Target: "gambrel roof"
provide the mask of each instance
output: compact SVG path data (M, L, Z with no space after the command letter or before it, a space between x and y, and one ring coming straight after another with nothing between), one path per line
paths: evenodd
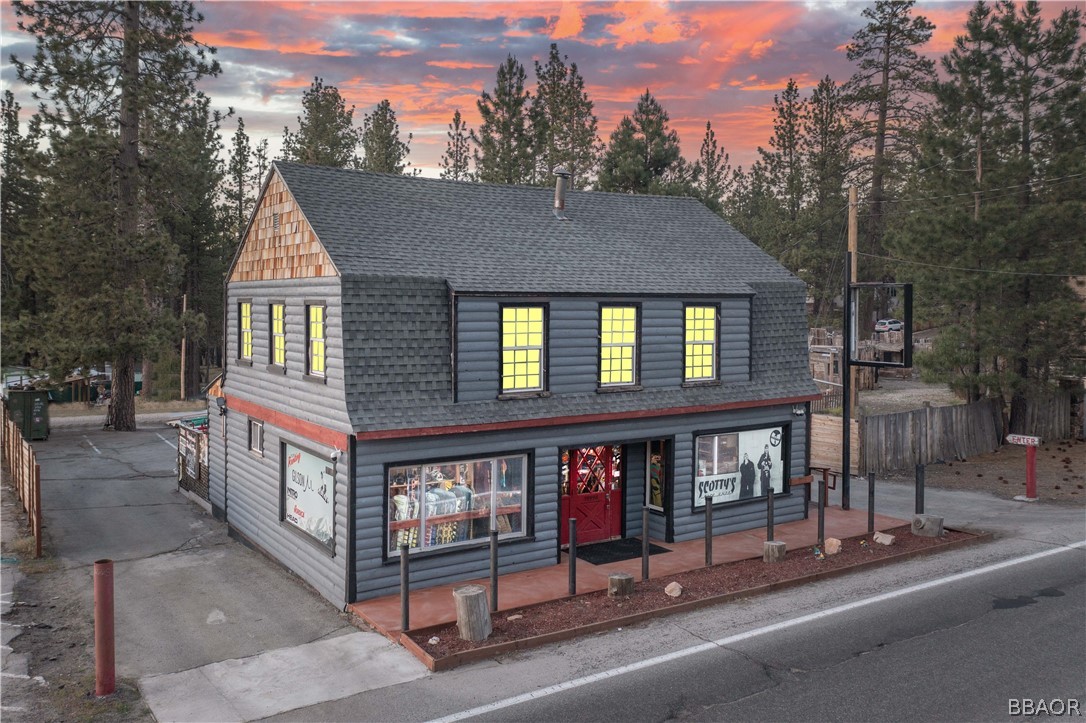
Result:
M692 295L752 294L749 281L793 281L801 283L776 261L694 198L572 191L567 194L565 220L558 220L553 211L554 189L451 181L312 166L277 161L274 165L341 275L416 276L444 279L454 292L495 294Z

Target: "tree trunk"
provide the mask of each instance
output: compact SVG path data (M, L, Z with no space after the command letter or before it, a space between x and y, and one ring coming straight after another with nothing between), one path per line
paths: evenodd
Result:
M457 588L453 592L459 634L462 639L470 641L481 641L487 639L492 632L492 628L486 588L479 585L469 585Z
M145 356L142 362L142 382L140 395L146 400L150 399L153 392L154 363L150 358Z
M134 385L135 359L131 354L121 356L113 362L112 375L112 384L110 406L110 420L115 431L136 431L136 424L134 402Z

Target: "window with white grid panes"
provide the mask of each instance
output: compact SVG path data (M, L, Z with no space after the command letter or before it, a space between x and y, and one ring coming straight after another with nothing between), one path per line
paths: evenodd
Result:
M308 305L307 310L307 320L308 374L321 377L325 376L326 364L325 333L326 326L325 319L326 306L322 305Z
M252 302L240 302L238 305L239 335L239 339L238 355L241 360L252 361L253 340L252 331Z
M600 308L600 386L634 385L636 382L637 329L637 308L633 306L605 306Z
M544 306L511 306L502 308L502 340L501 389L502 393L533 391L540 391L544 389Z
M684 338L684 381L703 381L716 379L717 311L715 306L686 306L685 311Z
M285 305L281 303L272 303L270 307L271 341L271 364L278 366L285 366Z

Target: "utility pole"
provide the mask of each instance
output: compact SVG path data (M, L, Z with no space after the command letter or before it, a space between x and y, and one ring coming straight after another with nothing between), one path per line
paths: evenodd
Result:
M852 284L857 282L857 269L858 263L856 259L858 248L858 209L857 188L852 184L849 188L848 235L848 250L850 254L851 261L849 265L849 279ZM851 392L846 401L851 416L855 416L855 403L857 383L855 366L849 365L848 369ZM852 322L856 323L855 315Z
M842 376L843 395L842 414L842 479L841 502L842 511L850 509L851 426L853 407L854 369L851 363L853 352L853 329L855 322L852 304L852 286L856 281L856 271L854 258L857 242L858 229L857 216L857 191L855 186L849 186L848 251L846 251L843 290L843 324L844 336L842 352L843 361Z
M180 398L182 402L186 399L186 358L187 334L182 337L180 353ZM182 317L184 318L187 311L187 294L183 294L182 307Z

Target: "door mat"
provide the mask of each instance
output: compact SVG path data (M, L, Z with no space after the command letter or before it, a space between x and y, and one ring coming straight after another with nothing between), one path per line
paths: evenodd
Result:
M642 555L642 540L637 538L627 538L577 547L577 555L578 561L583 561L596 565L602 565L637 558ZM649 548L650 555L670 552L669 549L650 543Z

